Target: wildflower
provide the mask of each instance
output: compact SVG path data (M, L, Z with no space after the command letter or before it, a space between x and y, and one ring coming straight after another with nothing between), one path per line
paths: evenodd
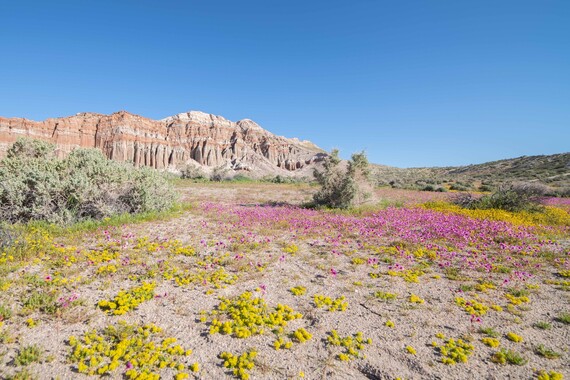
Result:
M481 317L477 316L474 314L472 314L471 317L470 321L471 323L478 322L476 323L481 323L482 321Z

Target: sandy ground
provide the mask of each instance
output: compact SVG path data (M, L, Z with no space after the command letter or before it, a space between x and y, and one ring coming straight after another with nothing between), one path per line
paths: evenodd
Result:
M154 323L162 328L165 336L175 337L182 346L194 351L183 363L200 363L200 371L186 371L191 378L210 379L233 378L231 371L223 367L219 354L225 350L236 354L253 349L258 352L254 367L249 373L252 379L534 379L539 370L556 371L570 378L570 327L556 318L570 311L568 286L561 285L560 268L554 264L568 265L567 234L555 234L556 248L527 281L516 282L513 273L483 272L462 267L456 276L436 263L424 266L417 282L408 282L402 276L386 274L397 263L407 263L404 256L378 252L377 246L393 247L394 238L389 233L367 245L367 238L338 229L338 239L329 238L335 231L315 229L304 234L281 219L242 219L232 212L233 207L269 202L285 202L297 204L309 199L313 188L303 185L233 184L186 184L179 189L186 200L194 203L196 207L177 218L97 231L57 243L76 246L78 251L100 251L111 243L119 247L118 256L107 263L89 263L84 253L77 253L77 261L66 267L53 264L54 256L24 263L4 276L11 286L0 293L0 302L14 312L1 328L11 337L0 344L0 378L6 378L24 370L40 379L65 379L86 378L69 359L69 338L125 320L129 323ZM286 324L284 338L293 342L292 348L276 350L272 344L277 339L270 326L262 334L243 339L231 335L209 334L212 319L228 317L211 315L223 297L233 299L246 291L264 299L269 309L284 303L304 316ZM156 282L155 297L122 316L108 315L96 306L100 300L113 298L120 290L128 289L147 280ZM24 308L25 301L48 276L72 279L83 276L77 283L39 287L63 297L76 294L81 302L62 308L55 314ZM237 281L216 287L213 279L180 286L163 276L166 264L191 273L203 270L210 274L221 268L228 274L237 276ZM327 336L334 328L342 337L360 332L373 341L361 349L359 358L348 361L339 360L340 347L327 344ZM440 332L447 338L462 339L474 346L466 364L443 365L441 351L431 343L441 346L445 341L435 336ZM487 310L479 322L455 302L457 297L477 300L485 305L500 305L503 311ZM23 347L37 344L43 351L40 360L25 367L17 365L15 359ZM315 305L314 294L321 294L332 298L345 297L346 311L328 311ZM492 363L491 356L501 348L516 351L527 361L522 365ZM414 192L381 190L379 197L408 204L414 200ZM195 249L195 255L176 255L160 245L175 240ZM482 343L481 327L493 327L501 346L493 349ZM522 290L530 300L508 309L507 294L512 287ZM301 344L286 334L304 327L313 337ZM97 268L105 264L117 264L116 273L96 275ZM540 344L558 354L557 358L549 359L536 353ZM475 286L482 282L493 282L497 288L479 292ZM123 364L107 378L123 378L127 367ZM137 240L144 237L158 245L136 248ZM374 295L378 292L394 293L396 300L382 300ZM178 371L168 369L156 371L164 378L172 378ZM289 290L299 285L307 289L304 295L296 296ZM524 340L516 344L505 337L511 331ZM410 303L410 295L420 296L424 303ZM223 204L220 208L208 209L208 203ZM537 322L546 322L547 329L536 328ZM38 326L28 327L30 317ZM406 350L408 346L415 350L415 355ZM427 195L415 193L417 200Z

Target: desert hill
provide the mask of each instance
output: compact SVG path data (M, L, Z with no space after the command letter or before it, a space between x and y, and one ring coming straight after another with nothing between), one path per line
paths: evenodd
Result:
M189 164L210 167L225 166L236 171L243 171L252 176L275 175L293 175L300 176L311 173L315 162L322 160L326 155L320 148L309 142L277 136L261 127L252 120L246 119L234 122L219 116L196 111L182 113L160 120L155 120L132 114L125 111L121 111L108 115L93 113L80 113L70 117L52 118L40 122L19 118L0 118L0 158L4 155L8 147L19 137L28 137L46 140L57 144L62 155L77 147L99 148L110 159L132 163L136 166L147 166L159 169L170 169L175 170Z
M554 188L565 188L570 187L570 152L550 155L526 156L465 166L447 167L401 168L379 165L373 165L373 175L377 183L381 185L391 185L395 187L412 188L420 188L428 186L447 184L460 190L472 189L487 185L491 186L506 182L521 181L542 183Z

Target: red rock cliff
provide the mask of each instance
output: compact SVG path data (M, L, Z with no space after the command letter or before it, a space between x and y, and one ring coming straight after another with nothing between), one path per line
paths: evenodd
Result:
M82 113L69 117L48 119L40 122L19 118L0 118L0 157L4 156L7 149L19 137L30 137L55 142L63 155L77 147L99 148L109 159L130 162L137 166L147 166L159 169L180 167L192 160L202 165L209 166L227 165L236 170L250 170L266 174L294 171L305 168L322 159L326 155L321 149L309 142L277 136L263 129L253 121L247 119L236 122L229 121L222 117L195 111L180 114L161 120L153 120L123 111L108 115L89 113Z

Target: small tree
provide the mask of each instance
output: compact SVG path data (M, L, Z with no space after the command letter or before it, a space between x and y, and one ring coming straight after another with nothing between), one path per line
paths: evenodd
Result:
M314 175L321 188L313 197L315 204L335 208L347 208L364 202L370 196L364 191L370 186L369 179L369 165L365 152L353 154L350 161L345 165L338 156L339 152L335 148L325 160L323 166L323 172L315 169Z

